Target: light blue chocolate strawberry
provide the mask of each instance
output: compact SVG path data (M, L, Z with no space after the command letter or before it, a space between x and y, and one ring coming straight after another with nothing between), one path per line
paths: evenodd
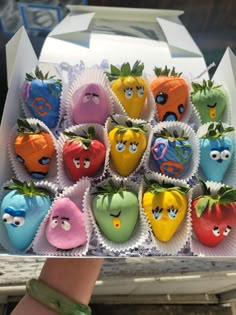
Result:
M0 210L2 220L11 243L16 249L22 251L28 248L33 240L39 226L41 222L47 213L51 205L51 200L49 196L49 192L45 188L36 187L33 182L28 183L26 182L21 182L15 179L13 179L11 184L3 188L11 191L3 198Z
M218 123L211 123L208 128L207 132L200 139L200 166L203 171L205 175L207 180L219 182L223 179L226 172L232 160L233 154L235 150L233 140L225 134L234 131L234 127L228 127L224 128L221 122Z
M172 135L166 128L162 128L160 132L154 134L154 136L151 147L151 152L154 159L157 171L165 175L170 177L181 178L186 172L189 168L190 163L192 155L192 148L187 136L184 136L184 131L180 136L175 129Z
M62 85L61 80L55 79L53 75L49 77L49 73L43 74L39 67L36 67L35 72L35 76L30 74L26 74L26 79L27 81L24 88L24 93L23 97L26 105L34 117L40 120L46 124L50 128L55 128L59 120L60 106L60 100L62 89Z

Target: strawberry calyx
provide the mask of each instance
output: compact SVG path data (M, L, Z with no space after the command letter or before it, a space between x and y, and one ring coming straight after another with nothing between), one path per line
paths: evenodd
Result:
M14 178L12 178L12 183L11 183L8 185L4 186L4 190L16 190L20 193L19 194L25 195L31 198L35 196L47 197L49 196L49 192L47 189L40 187L35 186L34 182L33 181L27 182L26 181L22 182Z
M94 195L104 195L104 196L117 194L117 193L122 195L122 194L125 190L126 192L128 188L124 186L123 182L122 182L118 185L113 182L111 178L107 183L103 184L103 186L98 186L96 187L97 191L91 194Z
M34 128L30 125L26 119L17 117L17 122L18 126L17 130L18 134L30 135L39 134L43 132L47 133L45 132L47 131L43 131L40 125L38 124L37 123L36 128Z
M167 67L166 65L164 69L162 68L155 67L154 70L154 72L157 77L161 76L172 77L180 77L182 74L182 72L180 73L175 72L175 67L171 68L173 69L167 68Z
M144 63L141 63L141 61L137 60L134 64L132 68L131 69L130 63L123 63L120 69L113 65L110 66L110 73L108 72L106 72L107 78L108 76L109 81L112 81L117 79L120 77L127 77L129 76L134 77L138 77L142 76L143 71L144 67Z
M196 213L197 217L201 217L205 210L209 209L210 210L217 204L229 204L233 202L236 202L236 189L234 189L230 186L224 185L219 189L215 195L212 195L209 186L208 188L206 184L204 181L200 180L200 184L202 188L203 192L203 196L199 197L197 197L193 200L198 200L197 204L196 205Z
M125 132L129 129L135 132L141 132L145 134L148 131L144 128L146 127L146 123L139 123L135 124L130 120L128 120L125 122L126 126L121 125L115 120L113 116L110 116L112 123L116 124L117 131L116 132L117 134L121 134Z
M82 136L80 136L72 132L68 131L64 131L63 134L67 136L69 138L68 141L71 142L79 142L83 144L84 149L89 149L90 145L91 145L93 140L95 136L95 130L93 126L89 126L88 131L83 130L84 135Z
M163 179L162 183L152 179L148 179L145 175L144 177L144 181L148 187L147 190L148 191L155 195L163 192L170 191L176 191L182 194L182 195L186 195L189 192L190 188L183 186L175 186L174 184L168 183L166 183Z
M162 128L161 131L154 133L154 136L157 138L161 137L162 138L169 139L167 140L171 142L180 141L185 141L189 139L189 137L188 136L184 136L184 130L182 130L181 134L178 134L177 130L173 130L173 133L171 133L168 129L164 128Z
M199 138L204 139L210 139L208 138L216 139L224 136L228 133L233 131L236 129L233 127L226 127L225 129L221 121L217 123L212 123L208 126L208 130L207 131L204 135Z
M214 85L214 81L210 80L203 80L203 83L201 84L193 82L192 83L193 92L191 93L192 95L195 94L200 91L201 92L203 92L205 94L211 90L214 89L218 89L222 86L220 85Z
M48 80L52 80L56 77L54 76L49 76L49 72L48 72L45 74L43 74L43 73L37 65L34 72L34 76L33 74L26 73L26 80L32 82L30 81L37 80L43 80L41 81ZM55 78L55 82L61 83L61 80L57 79L57 81Z

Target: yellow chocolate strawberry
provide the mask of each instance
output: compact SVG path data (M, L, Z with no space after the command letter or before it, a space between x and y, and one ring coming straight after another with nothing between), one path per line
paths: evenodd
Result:
M136 119L140 117L144 106L147 95L147 85L145 81L141 78L144 67L143 63L140 64L140 61L136 61L131 70L130 63L124 63L121 67L121 69L119 69L112 64L110 68L110 73L107 73L109 80L112 81L111 88L118 98L125 110L129 117Z
M155 181L149 181L149 185L147 191L144 193L142 202L145 213L151 225L154 234L157 239L163 242L168 242L172 238L176 231L179 226L183 220L186 214L188 206L187 193L189 189L186 187L176 187L173 185L161 184Z
M144 128L144 124L138 124L134 125L130 120L126 121L126 126L120 125L116 122L112 117L113 122L118 124L109 132L109 139L111 147L110 152L110 157L111 163L115 170L122 176L127 176L131 174L135 170L139 163L146 148L147 144L146 132Z

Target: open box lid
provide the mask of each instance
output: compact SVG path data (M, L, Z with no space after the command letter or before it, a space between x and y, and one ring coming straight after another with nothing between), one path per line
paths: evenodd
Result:
M163 66L165 65L176 66L177 70L187 72L191 69L191 74L195 76L200 72L206 69L204 57L189 33L181 22L179 17L184 11L145 9L119 8L109 7L78 6L68 6L70 13L48 36L41 51L40 61L56 63L66 62L70 64L78 64L80 60L84 61L86 66L90 66L105 60L113 64L121 64L128 61L132 64L138 59L145 63L145 71L152 74L154 66Z

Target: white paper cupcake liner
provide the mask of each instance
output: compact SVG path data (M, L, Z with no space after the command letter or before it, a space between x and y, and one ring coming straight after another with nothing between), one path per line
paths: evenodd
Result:
M9 239L6 229L2 220L2 218L0 218L0 243L3 248L8 252L14 254L24 254L31 250L33 239L32 240L31 244L24 250L20 251L14 247ZM52 200L54 199L57 194L57 186L47 181L43 181L39 183L35 183L35 186L40 187L47 189L50 193ZM12 183L10 180L3 184L1 189L0 190L0 204L5 196L11 191L9 190L4 190L4 187ZM35 234L36 235L37 231Z
M109 82L104 72L97 68L86 68L78 77L72 84L68 91L66 99L63 104L63 108L65 109L65 114L66 126L69 127L76 124L73 119L72 115L73 101L74 96L78 93L79 95L79 90L84 86L91 83L97 84L103 88L107 98L108 102L108 116L114 113L114 104L113 97ZM87 122L82 123L98 123L96 116L95 114L94 116L90 117ZM105 119L103 123L105 125ZM99 106L98 109L99 111Z
M192 114L192 110L193 106L190 97L191 85L189 77L188 77L184 74L180 77L184 79L188 87L189 92L188 95L187 104L186 109L180 121L183 122L188 123ZM148 82L149 86L152 84L150 83L158 77L152 74L148 76ZM158 116L158 109L156 109L156 105L154 96L153 95L151 91L151 95L152 95L155 107L156 114L155 119L158 122L160 122Z
M235 245L236 241L236 226L232 228L232 229L226 238L220 243L217 246L213 247L209 247L203 244L199 241L195 235L194 230L192 230L193 232L190 244L191 250L192 251L194 255L203 256L235 256L236 254L236 249ZM217 191L221 188L223 184L210 181L206 182L207 187L209 187L213 195L217 193ZM200 185L200 184L195 186L192 190L192 200L202 195L202 189Z
M27 121L31 126L36 128L38 123L42 129L43 130L48 133L49 133L53 141L55 150L55 153L50 163L49 171L48 172L47 176L44 178L40 180L40 179L33 178L29 173L24 165L17 161L14 147L14 143L17 136L17 130L18 126L16 125L12 128L9 139L8 146L8 153L13 170L15 175L22 181L28 181L32 180L35 182L48 181L54 183L58 182L57 181L57 162L58 158L57 147L57 143L56 138L55 138L50 130L44 123L37 119L33 118L28 118Z
M191 217L190 213L191 205L191 189L186 195L188 200L188 208L185 216L183 220L172 237L168 242L163 242L157 239L154 234L152 230L151 224L148 219L142 206L142 210L145 216L149 224L149 228L151 233L152 242L155 247L160 253L162 255L177 255L184 247L190 239L191 235ZM162 175L152 173L147 175L148 180L154 180L160 183L164 182L168 184L173 184L178 187L189 187L186 181L182 180L172 179ZM147 185L144 180L140 186L139 197L141 205L142 203L143 196L147 189Z
M232 140L234 145L234 150L232 159L230 164L222 180L220 182L236 188L236 131L233 131L226 134L226 136ZM197 136L199 139L199 149L200 147L200 137L207 133L208 128L211 123L206 123L199 128L197 132ZM204 180L209 180L205 175L199 164L198 176ZM230 125L229 124L223 123L223 128L230 127ZM200 157L201 155L201 149L200 151Z
M65 131L74 133L82 136L83 134L83 130L87 132L89 127L93 126L95 130L95 139L96 139L102 143L103 143L106 149L106 153L105 160L102 167L94 174L94 176L88 178L92 179L101 180L105 175L106 171L108 167L109 157L109 141L105 130L104 127L98 124L83 124L79 125L76 125L69 128L65 130ZM71 179L67 171L66 170L63 160L63 148L65 141L69 138L62 133L61 134L58 140L58 177L59 187L63 189L63 188L71 186L75 184L75 180Z
M41 71L45 74L49 71L49 77L54 76L55 76L55 79L62 79L61 74L58 67L54 64L50 63L39 63L39 67ZM66 96L64 93L63 79L62 82L62 89L60 98L59 115L58 121L55 127L49 129L53 132L57 132L56 131L59 127L64 114L62 107L62 105ZM19 96L21 105L24 115L28 118L36 118L29 109L26 105L24 99L23 95L25 87L25 85L27 81L25 81L22 87L22 89ZM45 124L43 121L42 122Z
M154 119L156 112L156 108L155 101L152 94L150 89L148 80L146 76L143 76L142 78L145 82L147 86L147 97L145 101L143 109L140 115L139 119L144 120L148 122L152 121ZM114 110L116 114L124 115L130 119L131 119L127 113L124 107L114 92L112 92L114 101Z
M126 126L125 122L128 120L132 121L133 125L137 124L144 123L146 124L145 129L147 130L146 135L147 142L147 146L140 160L140 161L134 171L132 172L127 176L122 176L117 172L112 164L111 159L109 156L108 170L112 177L114 177L121 180L130 178L136 176L137 174L145 163L149 156L149 149L152 137L152 128L150 124L143 120L135 120L128 118L126 117L128 116L121 115L115 114L117 115L113 115L113 118L120 124L118 125ZM116 124L112 123L112 122L111 118L108 118L105 127L107 134L114 128L116 127Z
M38 255L53 256L71 256L75 257L80 256L85 256L88 250L90 240L92 233L92 226L90 217L85 202L85 195L90 186L90 181L87 179L82 179L77 183L70 187L64 190L54 201L48 213L48 214L42 222L39 228L35 238L33 242L33 246L32 246L34 253ZM60 199L67 197L79 207L83 211L84 217L85 228L87 237L87 242L80 246L73 249L67 250L58 249L49 243L46 237L46 227L52 210L54 206L56 200Z
M159 132L164 128L166 128L172 135L174 130L176 130L179 136L180 134L181 136L182 131L184 131L184 136L188 136L189 138L188 140L191 146L192 150L192 156L190 159L187 169L180 174L178 179L182 179L183 180L188 181L197 173L199 165L200 159L200 155L199 142L197 137L193 129L188 125L182 122L160 122L160 123L156 125L153 129L153 136L155 132ZM161 174L159 171L154 158L151 152L151 146L150 144L148 155L148 159L145 160L145 162L144 166L147 171L155 172ZM150 140L151 144L153 139ZM168 177L168 176L164 174L161 175L164 175Z
M148 237L148 226L147 221L140 207L138 221L134 230L129 240L123 243L116 243L111 241L104 236L97 224L93 212L92 207L93 193L96 192L96 187L91 187L90 191L86 191L85 203L85 207L88 211L91 218L93 228L99 245L103 247L105 251L110 254L115 253L119 256L119 254L123 253L136 248L143 245L145 241ZM122 181L112 178L113 183L118 186L122 182L125 187L130 191L135 193L138 199L139 185L129 180L124 180ZM101 187L108 182L111 178L109 178L99 183Z

